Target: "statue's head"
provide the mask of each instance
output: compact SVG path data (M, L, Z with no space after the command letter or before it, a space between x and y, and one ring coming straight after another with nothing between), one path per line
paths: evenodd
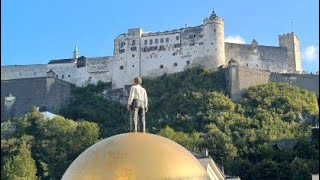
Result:
M139 85L137 84L141 85L142 84L142 80L141 77L135 77L133 80L134 85Z

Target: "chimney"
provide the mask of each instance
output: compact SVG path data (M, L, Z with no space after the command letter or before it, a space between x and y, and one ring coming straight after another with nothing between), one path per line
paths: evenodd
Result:
M203 148L201 151L201 154L206 157L210 156L209 155L208 149L207 148Z

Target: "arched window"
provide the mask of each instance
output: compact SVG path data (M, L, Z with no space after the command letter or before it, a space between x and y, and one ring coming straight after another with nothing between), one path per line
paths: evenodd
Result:
M160 45L159 50L160 51L165 51L165 47L162 45Z

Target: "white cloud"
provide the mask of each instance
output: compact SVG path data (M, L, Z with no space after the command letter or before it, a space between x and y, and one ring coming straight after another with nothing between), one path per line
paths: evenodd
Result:
M307 61L314 61L318 59L319 57L319 46L316 46L313 45L306 47L302 54L302 58Z
M240 35L236 35L234 36L229 36L225 38L225 42L234 43L241 44L245 44L246 42Z

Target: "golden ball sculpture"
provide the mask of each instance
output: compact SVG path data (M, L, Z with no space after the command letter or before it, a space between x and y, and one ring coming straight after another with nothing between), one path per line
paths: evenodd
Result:
M126 133L107 138L95 144L90 147L77 157L69 167L63 176L61 180L206 180L210 179L206 171L201 165L200 163L190 152L180 145L166 138L156 135L145 133Z

